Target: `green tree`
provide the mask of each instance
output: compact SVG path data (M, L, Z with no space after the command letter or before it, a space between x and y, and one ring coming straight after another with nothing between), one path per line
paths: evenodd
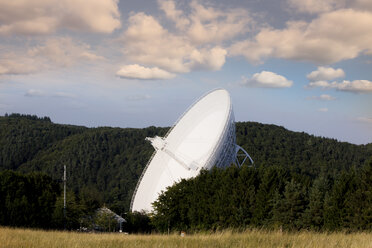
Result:
M303 217L304 221L304 226L311 229L315 230L319 230L323 227L324 223L324 206L325 198L327 193L330 189L330 181L326 175L322 175L314 180L313 184L309 191L309 203L307 209L306 209Z
M9 171L0 172L0 225L19 226L45 228L51 228L51 222L52 214L56 198L60 191L59 185L50 178L49 176L38 173L27 174L25 175L15 172Z
M281 167L260 167L259 170L260 181L257 193L256 194L256 201L255 208L253 212L252 220L252 224L256 226L268 225L272 218L273 198L275 193L277 192L281 193L284 189L285 183L288 177L288 171Z
M354 193L357 187L358 182L354 170L342 172L336 179L331 191L329 195L327 195L325 199L324 216L324 227L329 230L337 230L341 229L345 227L350 227L350 216L352 209L348 208L346 204L350 195Z
M283 197L278 197L278 193L276 193L274 199L275 199L273 211L273 217L274 223L282 225L286 229L300 229L303 225L302 220L302 216L304 211L306 207L306 190L300 183L296 183L293 179L286 183L285 189L283 193Z
M150 218L146 213L142 212L128 212L125 216L126 221L123 225L124 230L129 233L149 233L152 231L153 227L151 224L151 220Z
M63 194L58 197L56 201L54 210L53 215L53 226L56 228L61 229L65 228L69 230L79 229L83 216L84 218L84 207L77 200L75 194L71 191L66 191L66 218L64 212L64 198Z

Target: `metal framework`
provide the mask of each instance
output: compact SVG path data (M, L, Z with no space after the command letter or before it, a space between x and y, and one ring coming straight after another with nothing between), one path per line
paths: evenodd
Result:
M236 157L235 164L239 166L239 167L243 165L246 161L248 158L250 161L250 165L248 166L254 166L254 162L250 156L243 148L238 145L236 145ZM241 152L243 153L238 153Z

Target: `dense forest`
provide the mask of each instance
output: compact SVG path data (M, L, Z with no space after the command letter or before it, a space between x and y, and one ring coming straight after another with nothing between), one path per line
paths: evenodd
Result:
M57 197L60 193L60 186L48 176L36 173L25 175L9 171L0 172L0 225L5 224L13 226L21 226L32 227L49 228L51 224L52 216L54 209L54 205Z
M128 211L131 198L136 183L153 151L151 145L145 141L145 137L164 136L169 128L150 127L141 129L101 127L97 128L88 128L79 126L55 124L47 117L16 114L0 116L0 171L12 170L20 173L41 172L51 177L53 181L60 184L63 173L63 165L67 165L67 188L77 204L83 205L92 201L96 205L105 205L118 213L124 213ZM255 162L255 168L252 175L259 175L256 180L260 181L265 172L280 168L285 171L286 175L296 175L292 183L306 185L306 201L308 202L309 190L321 175L327 175L333 183L339 176L354 170L358 172L372 156L372 143L367 145L356 145L331 139L313 136L305 133L293 132L279 126L248 122L237 122L236 127L237 143L250 153ZM283 181L275 196L279 198L283 194L289 178L284 176ZM270 210L270 206L263 205L261 217ZM236 172L232 181L237 180L240 172ZM230 169L225 172L210 172L213 173L227 173ZM244 169L235 168L239 171Z
M325 171L315 178L294 172L283 166L277 166L253 168L232 166L226 169L215 168L210 171L204 171L197 178L189 180L183 180L163 193L154 204L155 210L152 222L156 229L165 232L169 229L174 230L197 231L219 230L227 228L243 229L248 228L262 228L290 230L297 230L304 229L317 231L322 230L332 231L337 230L372 230L372 160L362 167L345 170L335 176Z

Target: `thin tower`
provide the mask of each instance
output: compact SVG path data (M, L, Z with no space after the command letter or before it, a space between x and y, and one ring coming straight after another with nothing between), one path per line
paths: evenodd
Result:
M63 178L64 186L64 207L63 211L64 215L64 229L66 229L66 165L64 165L64 174Z

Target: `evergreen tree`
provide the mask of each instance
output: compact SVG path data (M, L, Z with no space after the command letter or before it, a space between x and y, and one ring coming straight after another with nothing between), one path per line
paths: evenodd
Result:
M304 221L304 227L309 228L313 230L319 230L323 227L324 223L324 205L326 194L330 189L330 183L329 178L325 175L321 175L320 177L315 179L312 186L309 191L309 203L307 209L306 209L303 217Z
M64 196L63 194L58 197L56 201L54 210L53 215L53 224L54 228L62 229L64 228L68 230L75 230L79 228L82 221L84 214L84 206L81 205L76 198L75 194L71 191L66 192L66 218L64 215Z
M262 166L259 170L260 178L260 182L256 196L256 202L255 207L252 218L252 223L257 226L268 225L272 218L273 198L275 193L277 192L281 193L284 189L285 182L288 177L288 172L284 168L278 167L270 167L266 168Z
M16 172L8 171L4 171L0 173L0 225L17 226L47 228L51 227L52 214L56 198L60 191L59 185L53 181L49 176L36 173L24 175Z
M296 183L293 179L286 183L285 189L283 193L283 197L278 197L278 193L277 190L274 198L275 202L272 217L277 226L279 224L283 226L283 228L292 230L293 229L299 230L303 225L302 220L302 216L306 206L306 190L300 183Z

